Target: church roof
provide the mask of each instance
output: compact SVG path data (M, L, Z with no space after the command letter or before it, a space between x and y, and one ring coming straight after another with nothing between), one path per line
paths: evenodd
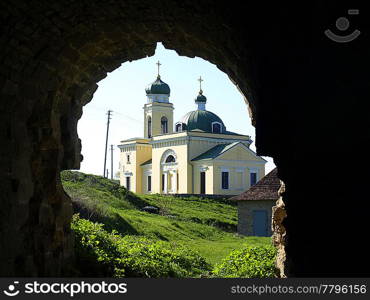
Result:
M279 198L278 191L281 185L279 179L277 175L277 168L275 168L249 189L241 194L237 196L230 198L230 200L243 201L268 200L276 200Z
M233 142L235 143L227 144L221 144L214 147L210 149L198 156L193 159L192 160L192 161L205 160L211 160L217 157L230 149L236 145L240 143L241 142Z
M159 75L158 75L157 79L152 83L145 89L147 95L148 94L170 94L170 88L168 84L162 81Z
M188 113L182 117L178 123L181 123L186 124L186 130L191 131L196 129L201 130L205 132L212 132L212 124L213 122L217 122L221 123L222 127L222 134L225 130L225 126L222 120L215 114L209 111L203 110L196 110Z

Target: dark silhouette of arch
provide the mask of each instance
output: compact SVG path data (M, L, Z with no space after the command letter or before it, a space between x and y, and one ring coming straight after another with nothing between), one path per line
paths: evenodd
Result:
M165 162L168 163L176 162L175 157L173 155L169 155L166 159Z

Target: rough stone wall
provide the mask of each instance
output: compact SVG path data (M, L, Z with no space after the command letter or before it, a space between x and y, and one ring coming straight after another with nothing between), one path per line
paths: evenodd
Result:
M258 201L238 201L238 223L237 230L239 234L243 235L252 236L254 235L253 224L253 210L266 210L267 214L268 225L268 236L272 235L271 227L272 213L272 208L275 204L275 201L267 200L260 200Z
M279 190L279 198L276 202L272 209L272 224L271 228L273 233L272 240L274 245L277 249L277 254L276 265L278 269L280 274L281 279L287 277L288 273L288 268L286 264L286 257L285 244L286 231L285 227L283 223L287 216L282 196L285 190L285 186L283 182L281 182L281 186Z
M286 188L283 198L287 215L283 222L286 231L285 240L286 267L290 276L370 276L370 261L355 245L367 235L369 203L365 201L366 185L358 183L368 178L369 161L358 159L362 155L370 153L370 128L367 105L370 93L369 77L370 59L368 53L369 35L363 33L357 40L347 44L334 43L323 34L324 29L335 26L335 20L348 10L346 5L315 1L294 4L270 3L268 8L257 1L229 2L210 1L128 0L124 1L72 0L48 1L5 0L0 2L0 142L0 185L1 189L0 230L0 276L59 276L67 273L73 255L70 229L71 204L60 185L59 170L79 167L81 156L76 127L83 105L90 101L99 81L122 63L153 55L156 41L162 41L167 48L174 49L181 55L203 57L224 71L246 97L256 130L257 154L273 157ZM363 17L351 18L351 26L366 30L370 18ZM348 169L355 179L348 181ZM362 210L352 203L361 201ZM359 5L360 12L367 12Z

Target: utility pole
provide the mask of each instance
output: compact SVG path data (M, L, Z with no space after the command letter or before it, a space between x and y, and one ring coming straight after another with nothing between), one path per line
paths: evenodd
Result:
M111 145L111 180L113 180L113 145Z
M104 166L103 177L107 177L105 176L106 168L106 163L107 153L108 139L109 127L111 116L112 111L110 110L108 110L107 115L108 116L107 119L107 125L106 138L105 149ZM107 176L108 178L108 173Z

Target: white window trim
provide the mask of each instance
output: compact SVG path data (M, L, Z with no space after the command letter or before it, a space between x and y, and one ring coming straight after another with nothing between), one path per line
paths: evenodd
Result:
M212 129L212 133L217 133L213 131L213 125L215 124L219 124L220 126L220 132L218 133L223 133L223 128L222 123L216 121L211 123Z
M175 165L175 164L177 165L178 158L177 157L176 152L171 149L168 149L164 152L163 153L161 157L161 165ZM175 158L175 162L169 163L167 163L165 162L168 156L169 156L171 155Z
M205 172L210 169L209 168L208 166L207 166L200 166L198 167L200 172Z

